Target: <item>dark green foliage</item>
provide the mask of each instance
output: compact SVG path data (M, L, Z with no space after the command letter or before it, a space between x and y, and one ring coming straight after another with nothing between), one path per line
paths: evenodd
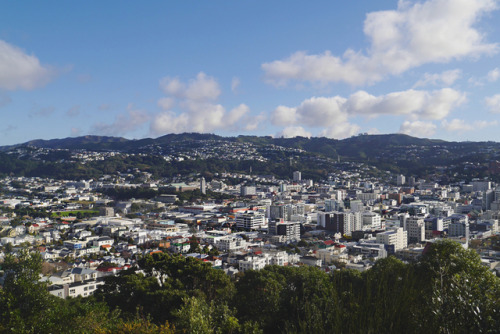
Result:
M251 167L254 174L274 175L280 178L290 178L293 170L301 170L303 177L318 180L325 177L328 173L336 171L335 164L339 157L344 161L365 163L375 167L380 171L387 171L420 177L428 175L440 176L442 182L452 180L455 172L463 179L488 176L494 180L500 180L500 174L490 173L487 163L491 161L500 160L500 144L490 142L466 142L458 143L416 138L401 134L379 135L361 135L341 140L314 137L278 138L249 136L223 137L207 134L186 133L168 135L154 139L128 140L121 138L91 136L44 141L35 141L13 147L0 147L0 175L35 176L63 179L82 179L97 178L105 174L113 174L138 168L151 173L155 178L168 177L193 173L205 175L208 181L214 173L226 171L248 173ZM248 143L268 161L240 159L228 160L224 159L224 150L221 151L221 158L213 158L178 161L166 161L162 155L185 153L201 147L208 141L214 145L226 143ZM103 160L83 162L71 161L70 150L83 149L105 152L111 150L126 153L108 157ZM45 150L42 159L29 156L37 150L34 146L58 150ZM436 166L451 166L445 175L439 175ZM477 164L472 168L466 168L465 161ZM17 153L16 148L23 150L28 154Z
M234 282L224 272L194 258L158 253L143 257L139 262L140 271L128 270L108 279L94 298L62 300L49 295L44 284L37 281L41 263L40 255L23 250L16 258L8 254L3 266L7 274L4 289L0 290L0 333L108 333L119 332L142 333L173 333L172 325L181 333L498 333L499 323L500 280L482 266L476 253L450 241L441 241L430 246L419 263L406 264L392 257L379 260L373 268L364 272L343 270L327 273L312 267L287 267L269 266L260 271L247 271Z

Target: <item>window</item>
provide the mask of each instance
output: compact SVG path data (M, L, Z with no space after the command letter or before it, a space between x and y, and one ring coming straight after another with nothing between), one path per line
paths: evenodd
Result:
M70 289L70 294L75 294L75 289Z
M91 290L93 290L95 287L93 285L88 288Z
M88 291L88 289L90 288L86 287L85 286L84 291Z

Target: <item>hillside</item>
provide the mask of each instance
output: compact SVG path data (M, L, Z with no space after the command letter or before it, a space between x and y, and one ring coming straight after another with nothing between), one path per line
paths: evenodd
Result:
M97 177L104 173L137 168L151 172L157 177L168 177L174 174L229 171L246 172L251 169L257 174L271 174L282 177L290 176L292 169L301 169L306 177L319 179L346 167L338 164L345 162L359 163L374 167L381 171L424 177L441 173L438 177L449 181L449 176L458 173L465 178L490 176L496 178L488 169L490 161L500 160L500 144L493 142L454 142L417 138L401 134L373 135L361 135L341 140L318 137L279 138L252 136L224 137L211 134L184 133L167 135L160 137L135 140L113 137L92 136L47 140L33 140L22 144L0 147L0 173L20 175L62 177ZM82 151L108 158L96 159L82 158ZM373 176L382 174L374 171Z

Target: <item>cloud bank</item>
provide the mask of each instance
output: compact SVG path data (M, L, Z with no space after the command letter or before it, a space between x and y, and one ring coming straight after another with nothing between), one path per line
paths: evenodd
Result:
M319 135L334 138L344 138L359 133L360 127L350 122L351 117L361 116L369 119L382 116L401 116L409 119L403 125L399 132L407 133L414 130L420 134L429 133L436 128L421 120L441 120L448 116L452 110L466 101L465 94L454 89L446 88L433 91L409 90L377 96L372 95L364 91L359 91L346 98L338 96L332 97L313 97L304 101L297 107L279 106L272 112L271 121L273 125L287 127L288 132L277 135L283 135L301 131L298 127L304 127L316 128L320 130Z
M228 111L222 105L215 103L222 92L215 78L209 76L201 71L195 78L188 81L187 83L183 82L178 78L166 77L160 80L160 87L167 96L158 100L158 104L163 111L157 114L151 123L150 128L151 133L155 135L159 135L167 133L178 133L190 131L201 132L208 132L218 130L231 129L233 130L239 127L238 123L245 119L247 124L254 128L258 125L254 123L259 120L259 116L250 119L248 115L250 110L247 105L241 104ZM179 113L172 109L177 106L182 111ZM237 87L233 81L233 88Z

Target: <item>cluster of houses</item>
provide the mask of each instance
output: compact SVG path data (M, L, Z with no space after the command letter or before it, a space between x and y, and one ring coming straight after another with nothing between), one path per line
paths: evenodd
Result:
M300 171L295 171L292 180L276 180L270 176L264 184L259 183L265 176L239 175L240 185L227 185L223 178L239 176L232 174L219 175L209 182L202 178L195 181L171 184L178 193L193 188L226 194L227 200L181 203L175 194L162 194L151 200L132 200L115 202L101 194L93 184L100 181L62 181L22 178L6 178L0 182L9 190L0 200L1 247L0 260L5 254L27 246L39 250L45 262L53 265L53 270L42 278L47 282L51 293L62 298L91 295L104 283L103 278L134 266L138 257L157 252L170 252L198 258L231 275L250 270L260 270L267 265L290 266L315 266L327 271L345 267L362 271L370 268L378 259L393 255L405 261L419 259L428 243L445 238L456 240L466 247L477 247L485 266L497 274L500 270L500 252L485 246L482 241L499 235L500 189L487 180L447 185L397 176L390 184L362 177L360 171L347 171L338 175L331 175L322 184L302 179ZM94 217L16 217L16 209L24 207L58 213L85 208L97 212ZM14 181L24 185L22 196L10 189Z

